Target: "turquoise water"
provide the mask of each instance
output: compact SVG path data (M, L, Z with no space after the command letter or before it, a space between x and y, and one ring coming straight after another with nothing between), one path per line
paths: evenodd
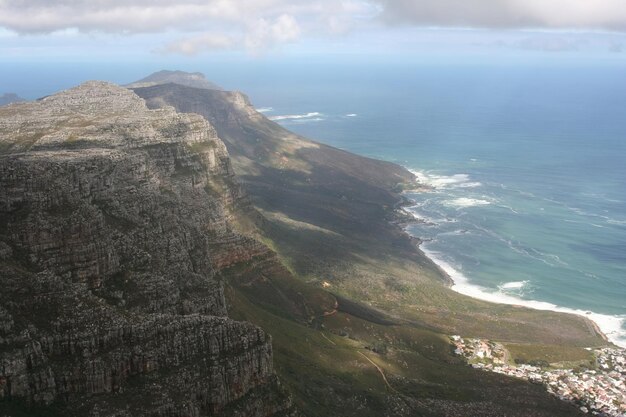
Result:
M410 233L425 240L424 249L457 280L459 291L490 300L554 309L558 306L589 314L615 342L626 343L622 320L626 315L626 81L626 71L619 67L488 67L444 68L417 66L411 69L375 69L331 79L311 76L304 85L291 80L249 88L254 102L269 116L296 132L360 154L395 161L415 171L423 182L432 186L432 192L407 194L416 203L408 210L427 222L410 226Z
M209 78L229 89L246 91L256 106L288 128L309 137L360 154L397 162L416 172L423 181L433 187L431 192L407 194L416 203L408 210L427 222L409 227L409 232L425 240L424 249L452 275L458 291L487 299L553 309L564 308L590 315L614 341L626 345L626 206L626 64L594 62L535 63L454 65L356 62L344 60L272 63L264 60L250 65L224 63L183 69L204 71ZM41 67L16 64L0 67L1 91L13 91L29 98L39 97L88 79L106 79L120 83L130 82L162 67L138 67L134 65L96 66L59 65L46 67L46 77L38 77Z

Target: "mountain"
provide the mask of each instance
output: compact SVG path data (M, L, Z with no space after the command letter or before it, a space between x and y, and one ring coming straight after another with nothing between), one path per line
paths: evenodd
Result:
M199 115L179 114L172 109L148 110L143 100L125 88L102 82L90 82L40 100L0 108L0 327L0 416L27 416L291 416L295 414L290 397L274 373L271 337L259 327L228 318L223 273L238 264L254 270L251 281L265 274L284 275L272 251L242 230L251 209L233 173L228 153L214 128Z
M455 355L448 335L456 333L498 340L510 349L511 360L569 361L587 367L591 359L584 347L606 344L589 322L580 317L487 303L457 294L449 289L450 280L429 261L401 227L409 218L401 212L403 188L419 186L410 172L396 165L354 155L295 135L257 112L243 93L194 88L169 82L131 90L102 82L91 82L39 100L0 108L0 411L1 416L239 416L435 416L578 416L580 411L548 394L541 386L473 369Z
M580 416L578 409L555 399L538 386L468 368L454 355L447 335L456 334L489 338L511 346L511 359L526 360L580 361L588 364L592 359L583 347L607 344L589 321L577 316L492 304L460 295L449 288L451 280L419 250L418 243L404 232L402 225L413 220L400 210L404 202L401 191L420 186L410 172L394 164L362 157L296 135L258 113L245 95L239 92L215 91L170 83L132 89L153 109L174 107L178 112L201 115L213 125L228 149L235 172L255 211L253 234L275 252L290 274L264 276L265 287L238 278L239 270L225 272L226 298L232 317L253 322L272 335L277 375L293 395L295 404L308 416ZM295 315L283 307L288 300L307 305L306 314Z
M21 102L26 101L26 100L13 93L4 93L4 94L0 96L0 106L6 105L12 103Z
M212 90L222 90L222 88L206 79L203 73L191 73L180 71L161 70L163 71L156 72L144 78L126 86L126 87L131 88L146 87L163 84L172 83L197 88Z

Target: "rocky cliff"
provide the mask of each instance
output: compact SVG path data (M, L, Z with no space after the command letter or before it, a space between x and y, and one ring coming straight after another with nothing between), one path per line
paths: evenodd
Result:
M32 103L14 104L0 109L0 338L0 415L127 416L272 416L293 414L292 403L273 373L271 340L260 328L227 318L221 271L233 265L268 256L268 249L253 239L242 235L235 226L238 209L246 205L232 172L228 152L211 124L198 115L176 113L171 107L148 111L143 100L128 90L103 82L91 82Z

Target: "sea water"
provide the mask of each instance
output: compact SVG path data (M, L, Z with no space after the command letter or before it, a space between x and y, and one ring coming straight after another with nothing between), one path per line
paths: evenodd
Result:
M285 80L262 87L250 86L252 97L266 115L298 133L353 152L402 164L412 171L430 190L406 193L414 203L406 209L422 222L410 226L407 231L424 240L422 250L450 274L458 292L493 301L526 305L537 308L574 312L593 318L613 342L626 346L626 121L626 70L621 66L586 65L562 67L535 65L522 66L423 66L367 69L333 77L310 74L308 80Z

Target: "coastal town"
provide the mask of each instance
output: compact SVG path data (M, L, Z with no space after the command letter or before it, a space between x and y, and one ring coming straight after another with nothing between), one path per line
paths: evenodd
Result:
M552 368L546 363L516 364L511 363L508 353L502 344L487 340L463 338L459 336L451 336L456 354L465 358L472 367L523 379L535 383L544 385L549 392L562 400L576 405L582 412L603 417L626 417L626 349L610 348L588 349L595 357L595 369L566 369Z

